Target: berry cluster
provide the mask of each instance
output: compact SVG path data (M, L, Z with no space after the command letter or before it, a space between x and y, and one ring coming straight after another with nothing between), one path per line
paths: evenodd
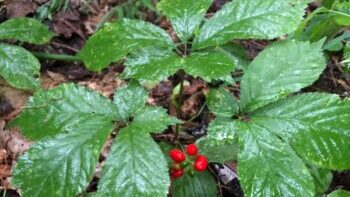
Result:
M194 169L201 172L206 170L208 165L208 161L206 157L202 155L197 155L198 151L197 145L193 144L189 144L191 145L186 146L186 152L190 159L186 159L184 152L178 149L174 149L170 150L169 154L171 158L174 162L171 168L170 175L172 179L175 179L182 176L186 170L184 169L189 170L190 173L194 173L193 172L192 168L188 169L189 164L192 164ZM194 158L194 163L193 161Z

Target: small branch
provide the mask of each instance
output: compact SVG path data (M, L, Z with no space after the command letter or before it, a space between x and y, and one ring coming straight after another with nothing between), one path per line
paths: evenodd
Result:
M79 57L70 55L57 54L53 54L40 52L31 52L33 55L40 59L58 60L61 61L82 61Z

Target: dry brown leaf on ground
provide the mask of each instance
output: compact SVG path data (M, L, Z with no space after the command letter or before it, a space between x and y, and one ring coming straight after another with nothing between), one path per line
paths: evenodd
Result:
M13 109L9 111L4 110L2 114L0 110L0 120L9 120L11 119L19 113L22 109L22 108L26 103L28 99L31 95L31 93L13 88L7 85L4 81L0 80L0 97L2 98L7 102L3 102L2 106L0 106L0 108L6 107L3 105L9 105Z
M72 35L74 33L85 39L85 37L81 28L82 20L79 12L75 9L67 9L66 11L57 13L54 18L53 21L53 30L60 35L62 35L67 38L70 38Z
M67 81L64 75L47 70L44 74L41 75L41 86L46 89L50 89L57 86L58 85L62 83L68 82Z
M7 156L12 157L10 158L16 159L27 150L29 149L33 142L30 141L25 138L18 130L19 129L11 129L7 130L0 130L0 149L5 149L7 153Z
M98 74L93 77L80 82L79 83L79 84L84 85L88 87L93 90L100 92L103 95L110 98L113 95L116 88L119 87L124 84L124 81L120 79L118 71L119 70L115 67L109 67L106 71L105 73Z
M22 17L35 12L38 6L33 0L4 0L4 2L6 9L6 14L7 18Z

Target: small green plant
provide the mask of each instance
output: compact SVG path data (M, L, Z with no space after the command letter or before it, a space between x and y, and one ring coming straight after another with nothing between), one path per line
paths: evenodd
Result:
M327 0L321 2L321 6L312 12L301 24L295 33L295 38L299 40L304 40L317 41L326 37L330 40L342 31L346 27L350 26L350 2L345 0ZM333 42L333 44L338 44L334 46L328 46L328 42L325 46L325 49L329 51L336 51L341 50L338 43L343 40L339 39L348 39L350 34L345 34L341 37L338 37L337 42Z
M39 82L40 70L40 64L38 60L28 51L22 47L3 43L0 43L0 76L6 80L11 86L21 89L31 90L36 89L40 86ZM33 19L27 18L15 18L0 24L0 39L11 39L23 42L27 42L33 44L44 44L50 41L52 35L46 26L42 25L41 23Z
M54 14L55 14L61 10L65 11L68 8L69 4L69 0L49 0L38 8L36 12L36 18L41 21L47 19L47 18L51 20L52 19Z
M144 21L125 19L107 25L90 38L78 56L83 60L87 68L93 71L100 71L113 62L124 60L125 68L123 78L131 80L129 84L117 89L113 101L77 85L65 84L50 90L41 90L35 93L22 113L9 125L20 127L24 135L38 142L20 158L13 172L13 184L20 188L23 196L74 196L83 193L93 175L103 145L112 131L118 131L102 170L97 189L93 196L145 196L156 197L167 196L171 181L165 155L149 133L161 132L171 125L176 125L176 137L182 129L182 121L167 114L167 110L159 107L145 105L149 93L143 86L155 85L175 74L179 79L178 90L174 91L175 106L181 106L184 78L188 75L202 79L208 83L229 79L234 68L243 68L244 74L240 81L240 99L233 96L224 85L219 88L211 87L206 100L209 110L217 116L209 125L207 136L196 142L201 154L195 160L193 173L188 173L180 163L186 163L181 138L176 145L179 151L170 154L175 163L171 168L170 175L174 178L170 191L173 197L204 196L216 196L217 191L214 179L205 169L210 161L237 160L239 181L246 196L313 196L324 193L330 183L330 170L350 169L350 100L326 93L300 93L301 89L310 85L319 78L326 64L322 50L324 40L312 43L308 41L298 41L290 38L273 43L261 52L248 66L240 64L239 58L222 46L235 39L273 39L294 33L303 19L304 11L309 1L301 0L240 0L229 2L210 18L205 20L205 14L213 0L161 0L156 7L169 19L181 42L175 43L163 29ZM189 156L193 152L186 150Z

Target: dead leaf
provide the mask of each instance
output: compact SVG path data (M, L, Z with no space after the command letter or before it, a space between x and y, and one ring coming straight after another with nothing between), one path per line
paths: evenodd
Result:
M6 149L0 149L0 162L4 161L7 157L7 153Z
M9 156L14 159L18 158L21 155L27 150L28 150L33 143L25 138L17 129L12 129L8 130L0 131L0 144L2 149L6 149L8 156Z
M35 12L37 8L38 7L36 3L31 0L4 0L7 12L6 11L7 18L22 17Z
M4 164L0 164L0 178L2 178L9 177L11 174L11 169L9 165Z
M67 81L64 75L47 70L46 73L42 74L41 77L41 86L46 89L50 89L57 86L58 85Z

